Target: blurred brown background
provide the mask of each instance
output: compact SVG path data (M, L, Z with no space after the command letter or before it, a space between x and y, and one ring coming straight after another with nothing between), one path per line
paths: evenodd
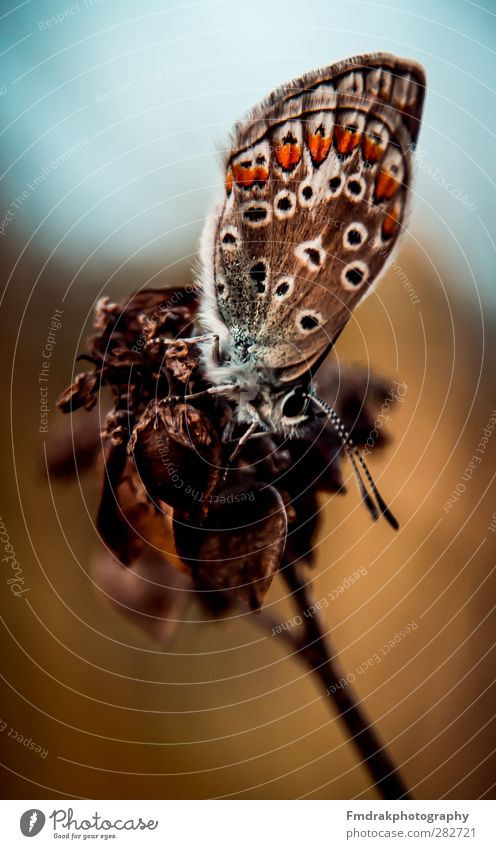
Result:
M347 56L383 49L419 60L427 68L428 92L417 160L411 227L387 276L344 331L335 354L341 363L358 362L408 386L387 427L394 441L369 461L374 475L402 525L397 535L383 522L371 524L346 466L349 494L323 500L315 583L316 598L327 596L358 568L366 572L324 612L340 657L417 798L494 797L494 575L496 511L494 488L496 437L492 431L469 469L496 405L494 263L496 110L488 81L495 62L494 16L479 5L440 0L404 0L394 8L366 0L336 4L315 0L311 13L287 0L251 0L249 16L241 0L179 4L174 0L121 0L65 6L57 0L3 5L0 32L0 270L2 286L2 479L0 515L27 591L15 597L10 561L0 561L1 663L0 753L2 794L8 798L76 796L103 798L298 797L375 798L367 775L316 685L277 640L256 628L253 615L214 623L193 603L168 646L162 646L118 612L95 585L89 566L100 545L94 522L100 484L92 474L66 483L46 477L45 456L71 424L54 409L57 396L71 380L100 295L117 300L138 289L190 283L200 229L223 178L215 164L233 121L281 81ZM48 370L48 431L40 433L40 374L51 317L56 309L64 310ZM294 614L277 579L268 595L268 612L281 620ZM416 626L383 655L382 649L413 621ZM457 487L461 498L444 509Z
M309 796L313 798L376 797L367 776L313 681L273 637L264 635L248 616L212 623L195 603L170 644L163 648L114 611L89 574L89 562L99 544L94 522L99 486L93 474L71 483L48 482L44 474L44 450L70 423L53 408L58 391L70 382L75 355L85 348L78 338L106 276L82 273L61 306L61 296L75 269L53 262L43 271L41 257L26 252L16 266L5 301L3 376L5 414L2 419L4 462L1 514L29 591L15 598L6 583L9 566L2 563L3 677L2 719L8 726L1 735L3 792L8 797L76 796L140 798L236 796L244 798ZM391 418L392 444L371 459L371 466L402 524L397 535L383 522L372 525L350 479L349 494L324 501L316 575L316 598L325 597L360 566L367 572L332 604L325 614L341 659L418 798L493 796L494 622L491 618L494 594L493 476L496 439L492 437L462 496L448 513L443 508L473 457L493 408L493 326L463 298L447 267L440 282L429 256L429 235L425 234L425 251L406 245L379 290L360 310L339 341L339 361L371 363L376 371L407 383L407 392ZM49 372L49 434L39 434L38 374L50 316L55 308L63 308L63 322ZM118 273L104 291L117 298L146 283L146 269L135 266ZM276 580L267 599L270 612L282 620L292 614L281 583ZM412 620L417 626L378 663L369 660ZM189 281L187 266L162 274L155 286ZM23 746L9 727L49 751L45 758ZM20 252L4 253L4 274L12 270ZM401 268L416 293L416 300L397 268ZM12 420L8 413L12 379ZM29 291L42 271L29 303Z

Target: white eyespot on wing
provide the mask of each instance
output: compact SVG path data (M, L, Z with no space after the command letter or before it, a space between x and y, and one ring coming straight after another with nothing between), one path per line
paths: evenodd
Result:
M324 320L321 314L315 310L311 309L307 309L298 311L295 321L298 332L302 335L306 336L319 330L324 325Z
M258 258L251 266L249 270L249 279L254 292L259 296L265 295L268 289L270 274L268 263L265 258Z
M365 194L367 184L366 181L361 174L357 173L347 176L344 187L344 193L348 199L356 203L360 203Z
M316 239L303 242L294 248L294 252L299 261L312 273L316 273L321 270L325 262L327 254L322 245L322 238L320 234Z
M298 191L298 200L301 207L306 208L310 208L314 205L315 201L315 191L310 181L301 182Z
M363 286L366 282L368 278L368 267L366 263L360 260L356 260L346 265L342 270L340 277L342 287L348 291L354 291Z
M296 207L296 195L292 192L288 190L282 190L275 195L274 200L274 214L277 219L282 220L293 217Z
M327 184L325 196L327 200L331 200L336 198L340 195L343 188L344 181L342 176L336 174L328 179Z
M273 299L277 302L283 302L289 298L294 288L294 277L291 275L281 275L276 282L273 291Z
M244 203L240 205L240 213L244 222L249 226L253 228L257 228L265 226L270 222L272 212L271 205L265 201L254 200L254 201Z
M220 236L220 245L222 250L229 251L233 251L239 248L241 241L238 228L234 225L229 225L221 229Z
M367 229L363 223L356 221L347 226L343 234L343 245L346 250L356 251L365 243L368 233Z

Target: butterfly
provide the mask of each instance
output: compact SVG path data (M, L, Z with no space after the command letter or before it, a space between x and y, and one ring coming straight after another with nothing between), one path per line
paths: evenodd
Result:
M383 52L354 57L295 79L272 92L236 126L224 164L225 187L220 205L205 227L200 248L201 327L212 342L202 344L203 369L212 386L211 394L225 395L234 404L237 423L249 425L238 446L257 432L293 436L322 414L330 419L353 465L362 496L374 518L382 513L395 528L398 524L378 492L365 463L334 410L316 394L314 375L330 352L355 307L371 292L404 227L412 177L412 158L420 127L425 90L425 76L421 65ZM360 465L375 496L378 509L359 474Z

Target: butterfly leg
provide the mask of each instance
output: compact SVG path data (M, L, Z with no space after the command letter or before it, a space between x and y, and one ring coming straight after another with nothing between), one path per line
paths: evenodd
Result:
M218 335L215 335L211 338L213 339L212 348L212 359L215 365L219 365L221 363L220 350L220 341Z
M220 396L224 394L228 394L237 388L236 384L224 384L224 385L209 387L208 389L182 396L178 395L171 395L164 399L165 402L170 403L175 403L182 402L209 396Z
M215 334L206 334L200 336L169 341L157 337L149 341L147 344L158 343L158 342L172 346L176 344L195 344L212 340L212 358L216 364L220 364L220 349L219 336ZM214 396L229 393L237 388L235 384L226 384L221 386L209 387L208 389L182 396L176 395L171 395L164 399L167 403L176 403L182 401L187 401L207 396L208 395Z
M253 432L258 425L258 422L253 422L240 438L235 448L229 457L227 466L224 471L223 480L225 481L229 470L230 470L232 463L241 450L244 444L251 439L267 435L271 431L263 431L256 433Z
M275 433L275 429L267 427L267 429L254 433L249 434L244 441L250 441L257 438L269 436Z
M239 440L234 450L231 454L229 458L229 463L231 463L239 453L244 445L251 437L255 435L253 432L258 425L258 422L253 422L248 428L242 435Z

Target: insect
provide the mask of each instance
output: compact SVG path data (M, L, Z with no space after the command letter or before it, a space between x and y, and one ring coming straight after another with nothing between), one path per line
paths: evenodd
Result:
M211 394L224 395L234 402L238 422L248 425L238 445L258 432L294 436L319 415L329 417L353 466L362 496L374 519L382 513L395 528L398 524L377 490L364 461L335 412L317 394L313 378L356 307L372 290L403 229L412 176L412 156L419 131L425 90L425 77L421 65L383 52L351 58L306 75L276 89L235 126L231 147L225 159L225 189L221 204L204 229L201 246L201 326L211 340L202 346L204 371L212 385ZM374 495L376 504L361 477L360 467Z

